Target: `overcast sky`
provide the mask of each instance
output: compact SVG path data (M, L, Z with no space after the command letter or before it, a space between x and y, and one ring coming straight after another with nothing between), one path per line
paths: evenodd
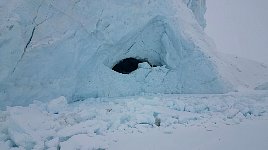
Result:
M234 55L240 56L251 59L268 64L268 0L207 0L207 15L206 13L207 24L206 31L209 36L213 38L217 46L218 50L227 53L236 54Z

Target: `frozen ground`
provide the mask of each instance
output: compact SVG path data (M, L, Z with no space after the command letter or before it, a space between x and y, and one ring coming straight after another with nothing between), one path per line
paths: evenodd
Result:
M116 150L125 149L153 150L191 149L253 149L264 150L268 148L268 91L252 91L231 93L227 94L193 95L148 95L120 98L108 98L88 99L84 101L76 102L68 104L64 97L57 98L47 103L42 103L37 101L27 107L8 107L6 111L2 111L0 115L1 127L0 145L1 149L96 149Z
M194 126L186 127L182 125L177 127L171 130L172 133L166 132L166 130L162 128L156 129L151 131L144 134L133 134L129 136L119 136L119 142L111 145L111 150L171 150L180 150L178 149L187 150L249 150L266 150L268 146L267 140L268 138L267 132L268 128L268 123L267 119L265 120L247 120L243 123L231 126L227 125L220 125L216 128L210 131L206 130L202 127L198 127Z

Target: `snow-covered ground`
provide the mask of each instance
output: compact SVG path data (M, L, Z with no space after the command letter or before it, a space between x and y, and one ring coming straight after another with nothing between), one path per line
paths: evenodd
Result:
M162 128L156 129L152 131L148 132L144 134L134 134L126 136L119 135L119 139L118 143L112 144L110 150L126 150L173 150L184 149L191 150L266 150L268 146L268 137L267 133L268 127L268 123L267 119L263 120L259 119L252 121L253 120L243 122L243 123L232 126L226 125L220 125L216 128L212 130L206 130L202 127L192 126L187 127L183 126L177 126L176 129L173 129L169 132Z
M1 149L67 149L104 149L108 150L131 149L153 150L158 149L166 149L168 150L179 149L253 149L264 150L268 148L268 91L248 91L225 94L177 95L148 95L119 98L94 98L68 104L63 96L46 103L36 101L27 107L8 107L6 111L2 111L0 116L1 126L1 132L0 141Z

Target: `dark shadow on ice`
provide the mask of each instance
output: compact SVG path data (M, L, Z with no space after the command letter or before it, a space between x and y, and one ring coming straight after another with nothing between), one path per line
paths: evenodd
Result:
M136 70L137 68L138 70L138 64L140 63L147 62L151 67L155 67L155 65L153 65L150 63L145 59L128 58L127 58L125 59L124 59L118 62L112 69L113 70L119 73L126 74L128 74Z

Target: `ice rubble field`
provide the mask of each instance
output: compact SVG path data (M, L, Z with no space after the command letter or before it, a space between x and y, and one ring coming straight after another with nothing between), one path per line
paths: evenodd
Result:
M36 101L32 104L26 107L19 106L15 107L8 107L7 110L0 113L0 122L1 128L0 145L1 149L92 149L96 150L107 149L124 149L129 145L128 149L134 149L138 147L141 149L165 149L164 145L168 145L166 149L176 146L187 146L187 141L189 145L186 149L202 149L202 145L206 144L219 150L220 140L228 144L230 137L236 145L225 145L232 149L238 148L246 144L241 139L248 139L240 135L251 136L252 141L251 148L263 149L267 149L268 133L267 127L268 123L268 91L248 91L246 92L238 92L226 94L175 95L148 95L119 98L93 98L78 102L67 104L65 97L60 97L47 103ZM243 122L247 122L251 120L257 122L263 120L263 122L254 124L251 131L246 127L252 123L248 123L244 127ZM144 146L136 145L134 139L139 143L143 143L142 141L148 141L148 143L144 142ZM227 125L232 125L236 130L228 130ZM239 135L233 134L240 130L240 126L243 127ZM162 135L165 139L155 143ZM229 131L229 138L223 139L228 132ZM265 126L259 127L261 123ZM227 132L218 132L222 130ZM154 145L148 145L149 142ZM209 147L203 147L204 150ZM215 129L216 134L213 134Z

